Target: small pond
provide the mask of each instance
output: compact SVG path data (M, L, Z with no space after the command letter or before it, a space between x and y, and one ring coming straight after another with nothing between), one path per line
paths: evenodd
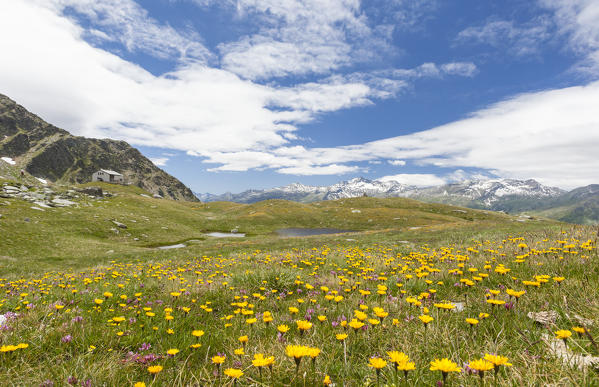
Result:
M205 235L217 238L235 237L238 238L245 237L245 233L230 233L216 232L206 233Z
M163 246L159 246L158 249L166 250L169 249L173 249L186 247L186 244L181 243L179 244Z
M277 234L282 237L299 237L316 235L333 234L341 233L354 232L353 230L347 230L331 228L287 228L283 229L276 230Z

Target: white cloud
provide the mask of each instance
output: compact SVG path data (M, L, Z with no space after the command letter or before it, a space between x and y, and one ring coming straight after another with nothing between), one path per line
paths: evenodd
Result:
M447 183L444 179L437 176L433 174L398 174L396 175L391 175L382 177L377 179L377 180L385 182L391 181L395 181L407 185L411 185L421 187L426 187L440 185Z
M162 24L150 17L146 11L133 0L30 0L54 11L59 14L74 14L85 17L90 25L82 34L95 38L99 41L118 41L130 52L143 52L162 59L191 60L205 62L214 56L202 43L200 36L192 31L178 31L168 25Z
M243 79L228 71L210 67L198 61L182 63L175 71L156 77L145 69L84 41L88 31L63 14L64 8L77 7L77 12L84 12L95 21L93 25L118 36L117 25L129 20L141 30L119 37L130 42L131 49L144 44L145 39L155 39L153 49L167 53L171 47L167 43L177 39L170 37L168 27L159 26L130 0L114 5L114 16L104 3L83 7L89 2L79 3L65 0L55 3L40 1L0 2L0 34L19 38L0 40L0 51L11 53L10 58L0 61L0 83L2 91L52 123L76 134L91 137L106 137L125 140L135 145L159 146L183 151L206 158L208 162L219 164L210 170L246 170L252 168L273 168L296 167L315 163L299 163L292 158L281 161L279 150L297 140L297 125L312 121L322 113L371 104L375 98L389 98L408 85L407 80L355 74L328 77L317 82L308 82L286 87L263 85ZM444 65L427 64L420 67L443 71ZM354 20L349 28L360 31L360 20ZM318 165L335 164L324 159ZM418 76L424 76L425 70L417 69ZM134 16L122 16L124 12L132 12ZM156 36L163 33L165 43ZM43 66L38 65L40 58L44 58ZM266 160L260 155L271 155Z
M341 175L345 174L358 172L363 170L357 166L352 166L333 164L328 165L320 166L307 166L289 167L278 169L277 172L282 174L301 175Z
M406 164L407 163L403 160L388 160L388 163L395 166L405 166Z
M558 26L561 33L568 37L570 49L583 57L583 58L576 68L580 71L584 71L595 76L599 74L599 3L595 0L538 0L543 6L555 12L554 19Z
M169 158L163 157L161 158L150 158L151 161L157 166L165 166Z
M475 43L489 45L493 47L506 49L515 56L524 56L537 55L540 49L541 44L550 38L550 31L552 27L551 20L547 17L539 17L523 25L518 26L512 21L499 20L491 21L481 26L475 26L469 27L461 31L456 37L456 41L460 43L474 42Z
M323 74L364 59L364 53L361 49L364 41L368 41L373 45L384 45L384 38L368 25L367 19L360 9L360 2L355 0L334 0L330 1L312 0L239 0L236 5L239 17L250 20L257 19L261 27L256 34L245 36L237 41L220 45L223 67L248 79L261 79L291 75L312 74ZM370 51L368 55L373 55L374 51Z

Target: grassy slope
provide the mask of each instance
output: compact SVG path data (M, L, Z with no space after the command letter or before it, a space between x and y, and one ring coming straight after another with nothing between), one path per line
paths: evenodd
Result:
M43 212L31 208L33 204L17 199L0 199L0 234L2 238L0 249L0 275L6 275L50 270L56 267L77 268L110 261L116 257L141 257L184 256L191 251L210 252L225 249L229 251L265 245L286 246L302 241L287 241L272 235L276 229L290 227L328 227L373 232L392 238L407 238L414 234L422 234L423 229L410 231L410 227L437 228L448 226L454 231L459 228L477 230L501 227L529 228L552 222L538 221L525 225L514 222L512 217L491 212L471 210L456 211L455 207L438 204L428 204L404 198L379 199L373 198L359 198L304 204L279 200L270 200L249 205L226 202L194 203L148 198L140 195L145 192L137 187L104 184L103 189L117 195L99 200L80 199L77 207L47 209ZM229 231L234 228L247 234L248 238L227 240L207 238L202 234L212 231ZM173 244L193 239L189 247L179 251L158 251L156 246ZM368 234L329 236L310 239L330 240L350 238L369 238ZM118 229L110 220L116 220L127 225L127 229ZM52 187L58 191L67 187Z
M394 349L406 352L417 364L406 385L435 385L441 375L428 369L432 358L449 357L461 365L488 352L506 355L515 366L501 372L496 381L498 385L596 385L599 381L591 369L569 368L549 353L541 334L578 324L571 316L577 315L596 320L599 310L596 284L599 279L596 248L587 259L576 241L576 255L560 252L542 253L559 245L557 239L584 241L595 236L597 230L542 220L518 222L511 216L472 210L417 202L412 200L362 198L304 204L276 200L247 205L221 202L204 204L178 202L142 197L138 188L105 185L104 189L119 194L99 201L83 199L77 208L56 208L42 212L31 209L31 204L16 199L0 199L0 232L0 275L9 279L23 276L26 281L0 281L7 294L1 302L1 312L16 311L23 315L6 330L0 331L2 344L28 343L30 348L3 355L2 380L18 385L38 385L48 379L61 386L70 376L99 385L130 385L139 380L154 385L233 385L228 377L217 378L209 358L217 353L228 354L224 367L241 367L245 373L240 385L269 385L270 372L264 371L264 384L259 384L260 375L251 365L251 356L258 352L275 355L274 385L319 385L326 372L340 386L374 385L374 371L367 367L368 358ZM371 308L381 305L389 314L382 325L359 332L348 332L346 356L342 345L334 336L344 330L329 323L353 315L363 302ZM300 238L278 238L271 233L280 227L334 227L361 231L356 233ZM506 287L528 291L511 311L485 304L486 290ZM314 367L305 359L296 377L292 361L284 356L287 343L316 346L323 350ZM182 351L174 358L160 358L149 363L164 365L164 370L153 380L144 365L131 360L128 352L164 354L171 347ZM421 299L435 319L426 330L417 317L424 310L408 305L406 296L416 296L434 287L436 299ZM314 317L311 332L300 336L293 321L304 317L312 307L330 321L321 325ZM259 319L251 328L231 304L248 296ZM557 310L557 323L542 328L526 318L527 311ZM519 281L536 275L565 276L562 286L551 281L539 287L526 287ZM235 227L249 235L243 239L205 239L203 231L227 231ZM441 299L467 303L464 313L443 312L432 305ZM569 344L575 353L599 354L585 338L573 337ZM478 377L463 373L449 377L454 385L479 385ZM327 286L345 296L339 305L325 300L319 286ZM181 250L158 250L152 247L190 239L200 239ZM482 311L492 315L477 326L474 335L463 319L476 316ZM460 278L473 278L482 271L490 276L472 287L456 286ZM233 355L241 335L250 335L244 357ZM276 326L283 323L292 327L284 342L276 339ZM265 311L273 312L274 322L266 327L259 316ZM395 374L388 365L382 373L384 381L395 381ZM492 270L502 263L513 271L503 276ZM129 225L115 234L111 218ZM376 296L377 285L388 285L387 297ZM123 315L128 320L116 326L108 320ZM165 307L173 307L174 320L166 321ZM189 333L196 328L206 332L199 340ZM189 292L176 299L170 293L184 288ZM151 307L156 317L147 317L141 307ZM515 256L527 253L524 263L514 263ZM446 259L440 246L451 248L451 257ZM371 296L361 296L357 289L372 289ZM299 315L289 315L289 306L299 307ZM230 327L224 328L227 315L233 316ZM151 343L151 350L140 350L142 343ZM522 240L530 245L525 250L517 246ZM94 307L94 299L104 299L103 305ZM200 349L190 350L192 343L202 343ZM62 311L55 310L54 304L67 305ZM115 295L109 299L102 295L107 290ZM503 291L496 298L509 301ZM491 375L486 376L487 385L493 384ZM452 274L459 267L464 275ZM422 271L427 277L415 278Z

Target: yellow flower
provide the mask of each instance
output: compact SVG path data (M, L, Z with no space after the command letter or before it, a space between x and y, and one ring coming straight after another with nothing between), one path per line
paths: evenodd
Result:
M228 368L224 371L224 374L234 379L236 379L240 378L244 374L240 369Z
M259 353L254 355L254 359L252 360L252 364L256 367L262 367L269 366L269 367L273 364L275 359L274 356L269 356L265 357L262 353Z
M490 362L496 367L503 366L501 365L508 366L512 366L512 364L508 362L508 358L504 356L489 354L485 354L484 358L485 360Z
M172 349L167 350L167 354L171 356L173 356L180 352L179 350L175 348L170 348Z
M296 321L297 326L300 331L300 332L309 330L312 326L312 323L308 321L304 320L300 320Z
M391 362L395 363L396 367L399 363L410 360L409 359L409 358L405 353L397 351L391 351L386 353L388 355Z
M426 325L434 320L434 318L428 315L420 315L419 318L425 325L426 327Z
M205 332L202 330L193 330L192 333L192 335L199 338L199 337L203 336Z
M244 355L244 348L237 348L239 349L235 349L234 352L235 355Z
M576 326L571 329L575 332L576 332L581 335L585 333L585 328Z
M162 371L163 369L164 368L160 365L157 365L153 366L149 366L147 369L147 370L149 373L154 375Z
M282 333L285 333L290 329L287 325L283 324L277 327L277 330Z
M383 368L387 365L387 362L381 358L377 357L372 357L374 358L370 358L369 361L368 367L375 368L373 369L379 370Z
M348 336L347 334L343 333L339 334L336 334L336 339L341 341L345 340Z
M134 385L134 387L146 387L146 384L143 382L136 382Z
M226 356L224 356L216 355L212 357L211 360L213 364L219 365L223 363L224 363Z
M408 373L407 372L415 369L415 362L410 362L406 360L399 363L396 366L398 371L404 371L404 373Z
M332 382L329 375L325 375L325 377L323 381L323 385L326 386L328 386L332 384Z
M565 340L569 338L572 334L573 333L569 330L559 330L553 333L557 334L556 335L556 338Z
M248 340L249 340L247 335L245 335L238 338L238 340L239 342L244 344L248 342Z
M466 318L466 322L472 326L473 326L479 323L479 320L478 320L474 318Z
M288 345L286 348L286 355L291 358L293 358L296 364L296 372L299 367L302 357L308 356L309 354L309 347L298 345Z
M484 359L476 359L478 360L471 361L468 366L468 367L477 371L478 371L481 378L484 376L484 372L487 371L494 369L494 364Z
M461 370L457 365L456 363L446 358L441 358L443 359L436 359L430 363L431 365L430 370L433 371L439 370L440 371L444 374L446 374L450 372L461 372Z
M102 299L95 298L97 299L94 299L94 303L98 305L100 305L104 302L103 301Z
M364 326L364 323L361 322L356 319L353 319L347 324L356 331Z

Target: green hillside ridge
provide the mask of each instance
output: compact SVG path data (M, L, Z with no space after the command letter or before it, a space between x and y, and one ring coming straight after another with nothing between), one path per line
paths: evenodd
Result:
M91 181L92 174L100 169L111 169L122 173L129 184L138 186L152 193L171 199L193 201L198 201L190 189L174 177L163 171L126 142L106 139L96 139L74 136L64 130L51 125L0 93L0 157L9 157L15 160L17 167L36 177L59 183L83 183Z
M30 202L16 198L0 198L0 234L3 238L0 253L0 274L50 270L57 266L78 268L108 261L117 257L145 258L174 256L192 251L230 251L236 249L292 245L303 242L297 241L285 242L286 238L279 238L275 233L276 229L297 227L310 228L334 228L357 231L353 233L313 237L322 240L368 239L372 238L419 239L431 230L442 233L451 233L461 229L475 232L492 229L524 229L557 224L546 220L526 220L503 214L421 202L402 198L355 198L305 204L280 200L269 200L248 205L225 202L198 203L157 199L151 197L139 187L91 183L79 185L67 186L50 185L56 191L79 190L92 186L99 186L110 196L98 197L80 194L70 198L75 204L67 207L38 208ZM214 238L204 235L209 232L228 232L233 229L246 234L245 238ZM175 244L187 241L188 247L178 250L157 250L158 246ZM17 186L22 182L9 179L0 180L0 186L9 185ZM120 229L119 223L127 227Z

